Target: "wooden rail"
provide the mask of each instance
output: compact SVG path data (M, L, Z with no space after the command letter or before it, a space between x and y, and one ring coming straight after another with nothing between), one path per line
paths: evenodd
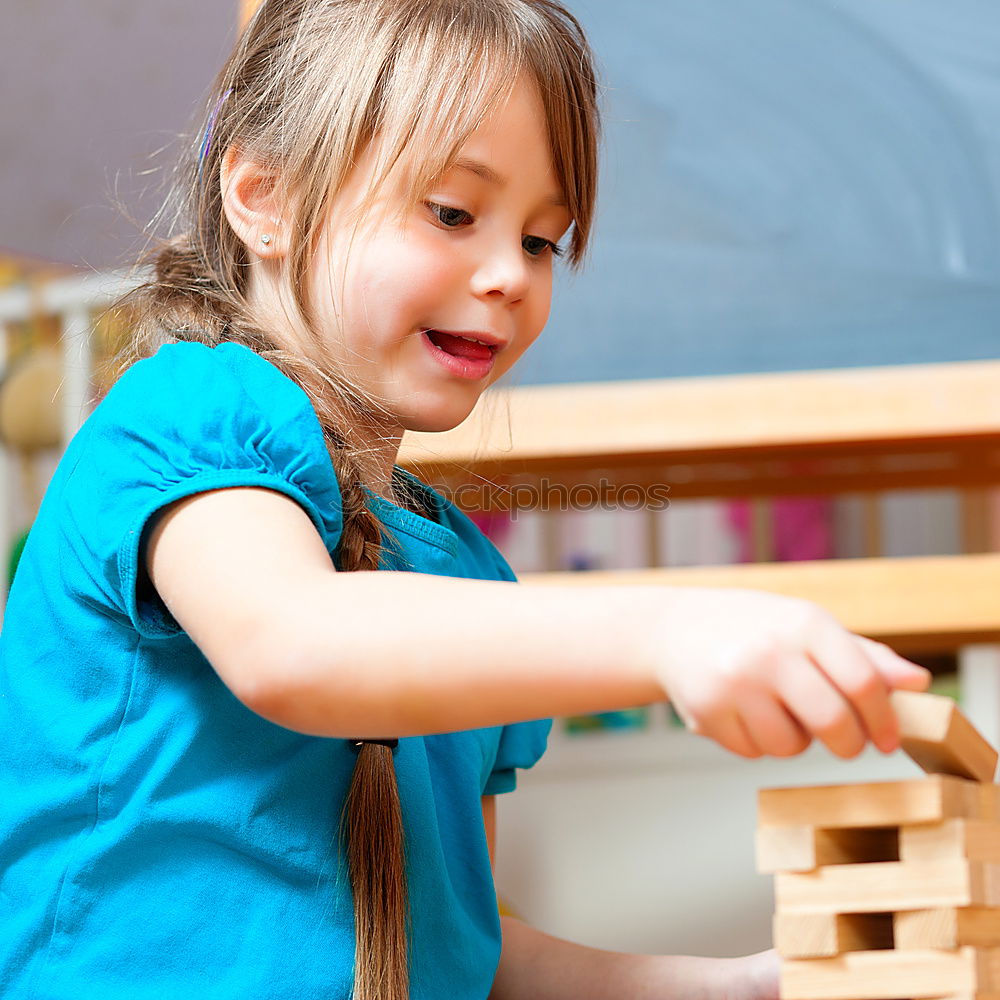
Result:
M982 489L1000 486L1000 361L830 371L517 388L486 396L466 423L446 434L407 434L399 462L441 489L465 492L477 509L505 509L527 483L542 510L548 495L563 497L560 488L601 482L608 500L628 490L668 487L668 497L766 497L784 494L871 492L892 488L956 488L974 499L965 508L988 520ZM1000 643L1000 552L935 558L869 559L604 572L524 574L521 580L532 585L641 584L751 588L801 597L825 607L849 628L909 652L953 651L973 644ZM991 548L988 531L965 531L968 551Z
M604 481L612 491L627 486L667 485L673 498L838 493L908 488L982 487L1000 484L1000 361L808 372L526 387L488 392L467 421L445 434L409 433L404 439L399 461L429 482L452 490L464 484L534 482L543 477L550 487ZM497 509L504 509L506 493L501 489L483 492Z
M523 574L520 582L531 585L593 586L598 585L651 585L697 587L735 587L766 591L807 599L825 608L850 630L884 642L905 653L929 653L951 651L965 645L1000 642L1000 553L963 556L840 560L770 564L746 564L731 566Z

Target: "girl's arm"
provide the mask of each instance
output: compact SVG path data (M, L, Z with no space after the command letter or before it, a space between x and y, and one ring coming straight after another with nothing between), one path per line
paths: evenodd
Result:
M292 499L271 490L240 488L198 494L169 507L154 527L147 552L148 573L162 600L238 698L261 715L288 728L323 736L390 737L452 731L538 718L636 706L669 697L691 728L746 756L798 754L817 735L837 754L854 755L870 737L883 750L896 748L899 732L887 697L890 686L926 687L927 673L874 643L852 636L821 610L803 601L750 592L656 587L540 587L389 571L337 573L310 519Z
M626 954L590 948L552 937L512 917L502 917L503 939L501 959L489 1000L672 1000L778 1000L777 961L772 951L741 959L714 959ZM495 795L482 798L484 821L491 862L495 859L496 831Z
M501 918L503 930L501 961L488 1000L778 1000L778 962L772 951L742 958L708 958L630 954L599 950L556 938L507 915Z

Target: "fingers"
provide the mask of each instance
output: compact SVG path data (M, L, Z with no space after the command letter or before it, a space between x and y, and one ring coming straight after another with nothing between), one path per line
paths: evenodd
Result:
M690 718L684 708L675 701L674 707L689 731L697 735L701 735L712 740L731 752L740 756L753 759L763 756L763 752L751 737L745 724L735 710L714 714L701 723Z
M857 754L868 739L884 754L899 749L899 725L889 699L891 689L925 690L931 677L925 669L909 662L885 645L847 632L831 620L829 627L820 630L810 649L816 673L800 669L795 671L788 695L792 712L808 730L814 733L837 755L849 757ZM830 689L816 683L816 674L826 679Z
M785 675L781 685L781 693L788 710L804 729L825 744L832 753L843 758L852 758L862 751L870 735L866 724L845 693L825 672L819 664L806 655L789 658L785 665Z
M899 741L898 724L889 700L889 686L867 649L856 636L844 631L839 625L831 624L830 628L823 630L813 648L813 656L820 670L843 697L860 722L863 738L870 739L880 751L889 752L898 749Z
M812 737L806 730L770 692L752 691L740 699L740 714L749 737L761 753L778 757L792 757L802 752L812 743Z
M930 683L931 673L925 668L905 659L885 644L860 636L854 636L861 644L879 672L891 688L915 691L926 691Z

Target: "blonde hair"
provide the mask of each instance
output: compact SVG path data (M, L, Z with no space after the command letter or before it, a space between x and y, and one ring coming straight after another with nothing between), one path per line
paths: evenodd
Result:
M380 160L367 206L388 180L402 178L402 202L413 204L451 163L468 137L525 73L537 84L547 123L553 165L574 223L567 259L577 266L585 254L594 214L597 166L598 116L593 58L578 21L555 0L265 0L249 23L212 88L197 139L179 170L163 214L173 232L141 256L139 266L153 264L153 276L118 303L133 318L135 335L122 360L125 367L169 341L238 342L258 352L304 389L318 414L343 498L343 536L335 555L340 571L378 570L383 554L383 530L362 489L371 480L370 457L351 431L366 414L379 414L380 406L326 361L306 294L308 269L331 204L362 154L377 137ZM408 994L408 919L402 825L391 749L367 743L361 748L345 810L356 929L355 1000L403 1000ZM251 253L225 219L220 178L223 155L232 146L279 174L294 233L285 267L293 309L288 319L305 354L296 354L254 314L248 296Z

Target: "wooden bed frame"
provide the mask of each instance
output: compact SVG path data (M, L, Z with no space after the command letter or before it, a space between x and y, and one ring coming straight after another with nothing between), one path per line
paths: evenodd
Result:
M501 510L517 484L548 488L602 482L612 498L616 490L668 486L670 498L745 497L757 508L756 564L706 568L661 568L651 551L649 570L523 574L524 583L586 585L621 583L750 587L804 597L823 605L851 629L909 651L955 651L972 643L1000 643L1000 557L994 537L993 492L1000 484L1000 362L988 361L810 372L491 389L464 424L447 434L406 434L399 463L439 488L478 487L476 499ZM882 489L947 488L960 489L963 499L963 554L950 557L882 559L873 506L867 546L871 558L810 563L771 563L766 518L768 499L779 495L863 493L873 500Z

